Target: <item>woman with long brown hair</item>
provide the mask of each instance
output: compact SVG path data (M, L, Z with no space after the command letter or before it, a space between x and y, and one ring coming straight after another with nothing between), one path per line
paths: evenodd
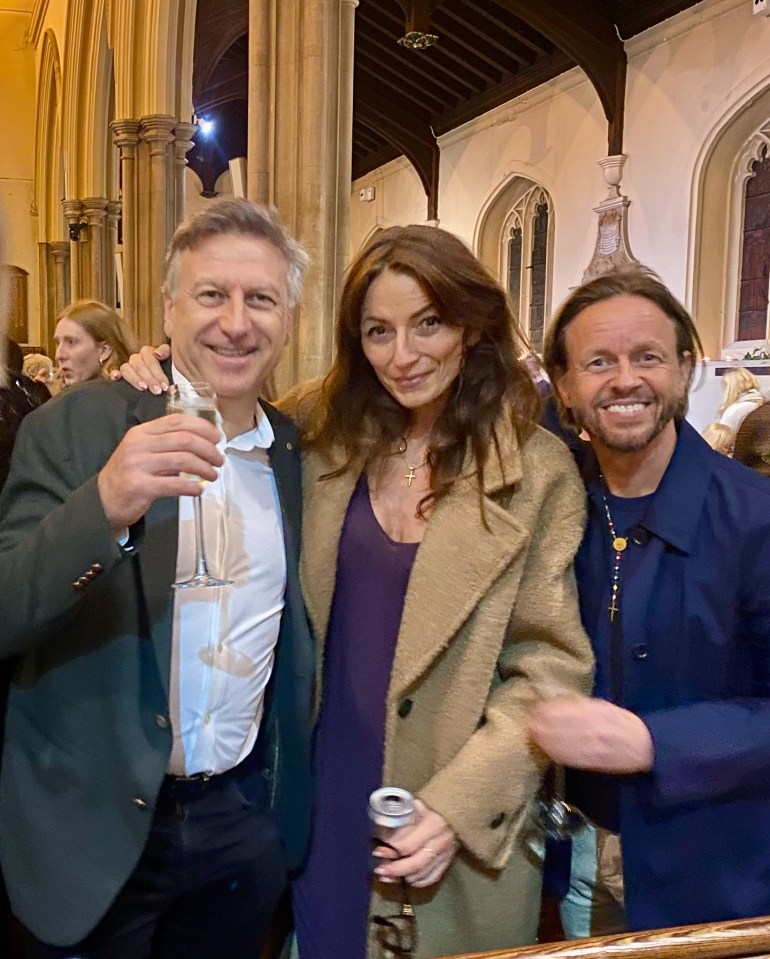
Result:
M438 228L410 226L389 229L377 235L350 267L337 314L335 363L324 382L296 390L286 404L305 432L302 578L306 604L319 642L320 712L315 741L316 783L313 842L307 866L294 885L295 922L300 959L359 959L399 950L426 957L533 943L539 916L540 865L531 809L545 761L528 739L523 715L538 697L589 688L592 658L579 616L571 563L583 530L584 492L566 447L536 425L540 404L517 354L523 346L504 291L459 239ZM374 874L367 809L369 793L383 785L401 787L416 795L417 819L374 848ZM131 381L154 382L141 361Z

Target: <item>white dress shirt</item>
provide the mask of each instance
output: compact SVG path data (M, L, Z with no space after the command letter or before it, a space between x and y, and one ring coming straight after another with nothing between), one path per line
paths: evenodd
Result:
M274 442L274 432L262 408L257 406L255 428L228 441L223 436L218 447L226 459L216 480L203 488L202 503L206 552L211 574L234 581L230 586L174 590L171 675L169 696L173 744L168 770L171 775L218 774L231 768L248 756L256 739L262 715L265 688L270 678L284 601L286 568L281 511L277 488L267 452ZM192 497L179 498L179 529L176 574L178 581L193 576L195 565L195 541ZM186 380L174 367L173 377L176 384Z

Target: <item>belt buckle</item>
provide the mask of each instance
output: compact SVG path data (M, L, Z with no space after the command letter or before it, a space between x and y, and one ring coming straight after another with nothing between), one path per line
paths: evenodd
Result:
M206 782L211 781L212 775L204 771L188 776L179 776L175 777L177 781L186 782Z

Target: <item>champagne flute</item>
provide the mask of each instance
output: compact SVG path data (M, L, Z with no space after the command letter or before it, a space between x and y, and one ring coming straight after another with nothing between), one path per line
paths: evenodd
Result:
M201 382L193 382L185 384L173 384L169 386L167 397L167 412L196 416L218 426L218 418L215 392L209 384ZM175 582L172 587L179 589L198 587L217 587L232 584L231 580L217 578L209 572L205 549L202 510L202 496L193 498L195 532L196 566L195 574L189 579ZM192 479L198 478L187 474L182 474Z

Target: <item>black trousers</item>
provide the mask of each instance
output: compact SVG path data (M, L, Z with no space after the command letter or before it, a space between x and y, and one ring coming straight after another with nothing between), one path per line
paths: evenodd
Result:
M206 781L165 780L159 797L149 839L136 869L96 928L82 942L66 947L46 945L28 934L28 959L239 959L257 959L268 936L275 909L287 883L285 860L276 822L269 809L266 786L257 771L240 773L238 769Z

